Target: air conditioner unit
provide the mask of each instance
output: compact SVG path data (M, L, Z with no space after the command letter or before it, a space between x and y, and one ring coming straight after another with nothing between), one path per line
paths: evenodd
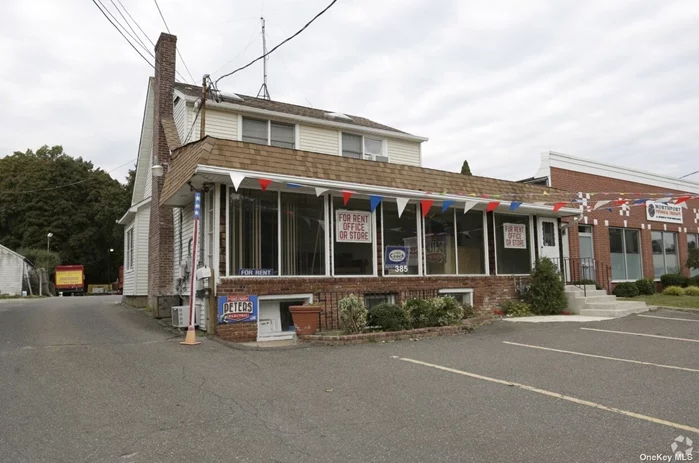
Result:
M376 161L385 162L389 162L389 158L386 156L376 155L375 158Z
M173 327L183 328L187 328L189 325L189 306L174 306L171 308L172 324ZM194 325L197 326L199 325L199 319L197 307L195 307L195 316Z

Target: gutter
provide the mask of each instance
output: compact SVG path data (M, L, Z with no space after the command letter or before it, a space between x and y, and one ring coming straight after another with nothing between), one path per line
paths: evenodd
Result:
M151 202L151 197L149 197L130 207L122 217L116 221L117 224L124 225L127 219L128 219L133 215L143 206Z

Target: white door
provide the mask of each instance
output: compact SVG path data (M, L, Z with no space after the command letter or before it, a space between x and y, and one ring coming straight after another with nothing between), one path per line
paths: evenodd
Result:
M538 235L539 257L547 257L553 260L560 268L560 244L558 228L558 220L555 218L546 218L538 217Z
M579 234L579 242L581 266L582 279L595 280L596 278L594 255L593 236L591 232L581 232Z

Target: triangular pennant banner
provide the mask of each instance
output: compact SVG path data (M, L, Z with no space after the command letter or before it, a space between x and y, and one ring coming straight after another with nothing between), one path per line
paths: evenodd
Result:
M265 191L272 182L271 180L263 178L257 179L262 191Z
M612 213L613 212L612 208L607 208L608 212Z
M665 197L663 198L659 198L657 201L657 202L666 203L672 200L672 197Z
M343 205L347 205L354 192L346 190L344 190L342 191L343 199Z
M322 195L329 190L327 188L315 187L316 196L318 197Z
M302 186L302 185L295 183L288 183L285 185L289 188L301 188Z
M597 201L593 208L593 210L596 210L610 203L610 201L608 200Z
M421 205L423 219L426 216L430 209L434 201L430 199L424 199L422 200L421 201Z
M612 206L619 206L623 205L628 201L624 200L620 199L621 200L616 200L612 202Z
M233 184L235 191L237 191L240 185L244 179L245 175L235 172L231 172L233 173L229 173L230 178Z
M675 203L676 205L681 204L685 202L690 199L690 196L683 196L679 198L678 198Z
M514 201L510 203L509 209L510 211L514 211L518 209L522 204L522 202Z
M309 228L311 228L311 224L310 220L312 220L308 217L303 216L302 218Z
M455 201L451 200L445 200L442 205L441 212L442 210L442 213L446 212L452 204L454 204Z
M476 201L465 201L464 206L464 214L465 214L474 207L477 203Z
M370 211L374 213L375 210L381 202L383 198L382 196L376 195L371 195L370 198Z
M632 204L634 205L638 205L645 204L645 201L646 203L647 199L636 199L638 200L634 200Z
M498 201L492 201L488 203L487 208L487 212L493 212L499 206L500 202Z
M679 206L684 209L688 209L687 203L685 202L681 203L680 202Z
M398 217L400 218L405 208L408 203L409 199L405 198L396 198L396 202L398 210Z
M557 212L567 204L566 202L556 202L553 206L553 212Z
M537 206L546 206L546 202L534 202L533 204Z

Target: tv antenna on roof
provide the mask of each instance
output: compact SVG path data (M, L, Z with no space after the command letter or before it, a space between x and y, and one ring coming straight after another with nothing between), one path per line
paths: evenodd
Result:
M262 98L267 100L271 99L268 89L267 82L267 62L268 60L266 42L265 25L265 21L264 17L261 17L262 38L263 48L263 83L258 92L257 98Z

